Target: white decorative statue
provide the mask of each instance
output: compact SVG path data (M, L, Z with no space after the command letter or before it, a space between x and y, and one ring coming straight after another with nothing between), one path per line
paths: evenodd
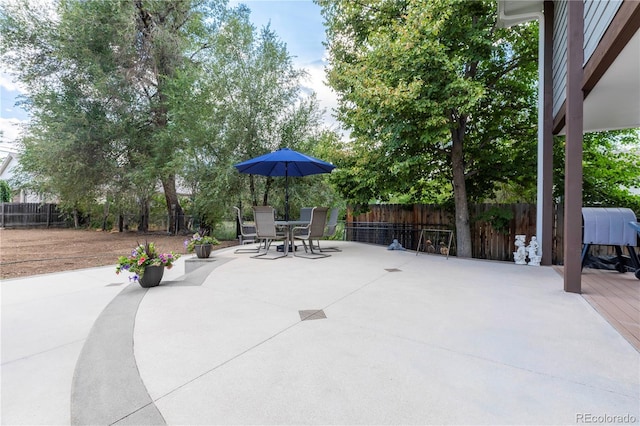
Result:
M532 236L531 240L527 249L529 260L528 265L533 266L540 266L541 257L538 253L539 244L538 244L536 236Z
M526 265L526 256L525 241L526 235L516 235L515 244L517 251L513 252L515 264Z

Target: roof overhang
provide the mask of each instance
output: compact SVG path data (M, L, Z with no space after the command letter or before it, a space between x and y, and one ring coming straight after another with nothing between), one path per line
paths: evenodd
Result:
M508 27L533 20L538 14L542 13L544 5L542 0L520 0L516 1L512 0L498 0L498 25L501 27Z
M587 132L640 127L640 32L638 30L585 99L584 104L584 131Z
M593 87L585 87L586 93L584 104L583 130L587 132L640 127L640 31L637 31L638 23L638 17L637 8L627 24L628 28L635 28L636 32L626 45L609 65L606 71ZM544 2L540 0L498 0L498 26L505 27L516 25L536 19L543 10ZM554 119L555 123L562 123L554 130L560 134L564 134L564 107Z
M17 155L14 153L8 153L2 160L0 164L0 176L3 176L13 161L17 161Z

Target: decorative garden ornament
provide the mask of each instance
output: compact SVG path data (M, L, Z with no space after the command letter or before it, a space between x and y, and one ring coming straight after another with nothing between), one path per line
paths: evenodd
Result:
M526 235L516 235L515 244L517 250L513 252L514 258L515 263L521 265L526 265L526 254L525 243Z
M539 245L536 236L532 236L530 243L527 247L527 251L529 260L528 265L533 266L540 266L541 255L538 251Z

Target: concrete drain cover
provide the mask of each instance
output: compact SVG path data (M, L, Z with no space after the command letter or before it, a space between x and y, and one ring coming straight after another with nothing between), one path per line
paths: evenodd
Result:
M301 321L312 320L321 319L325 319L327 318L323 310L300 310L299 313L301 320Z
M386 271L391 272L399 272L402 270L395 268L385 268Z

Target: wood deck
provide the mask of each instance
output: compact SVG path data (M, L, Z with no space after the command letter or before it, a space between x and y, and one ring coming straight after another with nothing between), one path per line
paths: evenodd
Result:
M582 270L582 296L626 339L640 352L640 282L632 272L622 273L615 271L586 268ZM562 275L562 267L555 267Z

